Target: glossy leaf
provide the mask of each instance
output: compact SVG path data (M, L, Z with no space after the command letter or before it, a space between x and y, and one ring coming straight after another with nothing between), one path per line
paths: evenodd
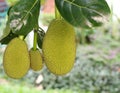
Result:
M38 20L40 8L40 0L21 0L13 6L9 11L8 24L9 22L10 29L11 29L13 33L20 35L26 35L34 28L38 27Z
M12 32L10 29L8 22L7 21L6 26L2 33L4 34L0 37L0 43L3 44L8 44L11 39L12 37L13 39L13 35L11 34Z
M14 38L19 36L15 34L11 32L13 31L11 31L7 36L3 37L0 41L1 44L7 44Z
M62 17L66 20L71 24L77 27L89 28L93 26L100 26L108 16L110 14L110 10L108 5L105 0L55 0L55 3Z

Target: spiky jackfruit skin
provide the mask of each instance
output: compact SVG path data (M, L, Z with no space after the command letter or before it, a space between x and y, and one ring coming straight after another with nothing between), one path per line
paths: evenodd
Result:
M37 48L37 50L30 49L32 50L29 51L30 57L31 62L30 60L30 66L32 70L37 71L41 70L43 66L41 53L40 52Z
M71 70L74 65L74 63L76 52L75 34L74 28L69 24L65 21L61 19L55 19L57 20L53 20L50 24L48 28L48 30L43 40L43 47L42 45L44 59L45 61L45 63L47 67L50 71L51 72L57 75L63 75L67 73Z
M6 49L4 55L3 59L3 63L4 69L7 75L12 78L17 79L22 78L28 71L30 67L30 61L28 49L26 44L25 41L22 40L18 38L13 38L15 39L11 40Z

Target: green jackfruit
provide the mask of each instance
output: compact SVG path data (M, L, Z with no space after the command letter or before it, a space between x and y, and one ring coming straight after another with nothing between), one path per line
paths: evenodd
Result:
M31 49L29 52L30 56L31 64L30 65L31 69L35 70L33 71L38 71L42 69L43 66L42 61L42 57L40 51L38 49L36 50Z
M22 40L18 38L15 38L11 40L6 49L4 55L3 59L3 63L4 69L6 73L9 77L14 78L16 79L21 78L26 74L30 67L30 61L28 49L26 44L25 41Z
M44 59L45 61L45 63L47 67L50 71L51 72L57 75L63 75L67 73L71 70L74 65L74 63L76 52L75 34L74 28L69 24L65 21L61 19L55 19L57 20L53 20L50 24L48 28L48 30L43 40L43 47L42 45Z

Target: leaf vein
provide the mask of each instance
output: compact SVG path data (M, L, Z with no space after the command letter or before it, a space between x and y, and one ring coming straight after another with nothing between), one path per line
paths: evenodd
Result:
M81 8L85 8L94 12L103 17L105 16L103 15L97 11L87 7L78 5L68 0L64 0L64 2L70 3L75 6Z
M31 10L34 8L38 1L39 0L36 0L32 6L28 11L26 14L17 25L16 28L20 25L25 23L23 22L30 13L31 15Z

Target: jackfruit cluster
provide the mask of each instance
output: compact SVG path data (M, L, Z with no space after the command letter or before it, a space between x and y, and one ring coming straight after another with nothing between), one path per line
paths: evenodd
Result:
M66 22L65 20L61 19L56 19L52 21L49 26L46 34L44 38L43 39L42 49L43 53L44 61L46 65L50 72L56 75L63 75L68 73L69 72L70 72L74 65L74 63L76 52L75 33L73 26ZM42 55L38 49L35 50L31 49L28 51L27 45L25 41L18 38L15 38L11 40L6 49L4 54L3 63L4 69L6 73L9 77L17 79L21 78L27 73L30 68L35 71L38 71L42 69L43 68Z
M15 39L11 40L6 49L4 53L3 62L3 64L4 70L9 77L16 79L22 78L25 74L26 76L26 74L30 68L34 70L34 71L38 71L38 70L42 69L42 58L40 53L39 50L32 51L34 50L31 49L28 53L28 50L27 45L25 41L18 38L13 38Z

